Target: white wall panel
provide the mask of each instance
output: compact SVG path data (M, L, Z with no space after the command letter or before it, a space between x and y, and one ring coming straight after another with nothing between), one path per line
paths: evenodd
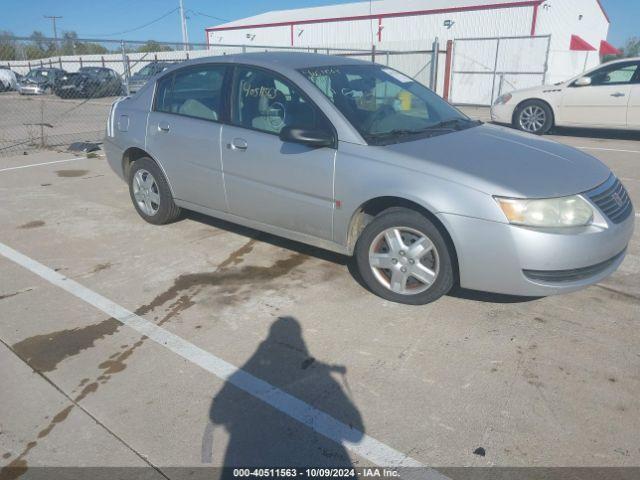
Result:
M209 44L234 44L288 46L290 45L290 26L277 26L275 27L265 27L242 29L235 30L213 31L209 31Z
M362 44L371 45L371 36L374 21L370 20L358 20L354 21L345 21L294 25L294 46L333 46L338 45L355 47Z
M382 37L383 43L388 40L395 41L405 39L427 39L431 42L437 36L441 42L456 38L507 36L530 35L533 12L533 7L518 7L512 8L427 15L387 18L382 18ZM451 28L445 27L445 20L454 22Z

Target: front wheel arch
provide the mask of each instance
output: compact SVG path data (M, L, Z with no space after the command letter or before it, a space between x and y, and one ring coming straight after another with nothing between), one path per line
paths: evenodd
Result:
M551 104L547 101L543 99L535 97L531 97L521 101L516 106L513 111L511 122L512 126L517 127L517 117L523 105L529 102L538 102L544 104L549 110L551 114L551 122L550 129L555 126L555 112Z
M394 196L381 196L369 200L361 204L352 214L347 234L347 249L349 254L353 254L357 242L365 227L377 216L394 208L404 208L413 210L423 215L437 227L444 239L451 251L454 279L457 284L459 280L459 266L457 250L452 238L444 224L430 210L414 201L405 198Z

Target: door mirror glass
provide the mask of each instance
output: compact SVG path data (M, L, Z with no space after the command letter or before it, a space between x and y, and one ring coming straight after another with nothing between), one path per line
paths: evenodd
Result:
M577 79L575 83L575 86L582 87L586 86L590 86L592 83L592 79L589 77L582 77L578 79Z
M284 142L300 143L314 148L329 147L333 147L335 144L333 134L326 130L320 129L297 128L289 126L285 126L281 129L279 137Z

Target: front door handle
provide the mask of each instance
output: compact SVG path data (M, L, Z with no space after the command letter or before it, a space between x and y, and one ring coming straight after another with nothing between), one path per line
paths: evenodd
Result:
M620 92L617 92L610 95L613 97L617 97L615 98L627 96L625 94Z
M169 132L170 130L170 125L166 122L162 121L164 122L159 122L158 126L158 130L162 132Z
M247 150L248 146L248 144L246 140L242 138L235 138L233 139L232 139L231 143L227 144L227 148L233 150L238 150L243 151Z

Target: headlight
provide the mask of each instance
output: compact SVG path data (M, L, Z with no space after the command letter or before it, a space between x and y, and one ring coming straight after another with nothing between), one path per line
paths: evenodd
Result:
M512 99L512 95L508 93L503 95L502 95L495 100L494 105L498 105L505 104L511 100Z
M575 196L547 199L514 199L495 197L497 201L510 223L520 225L551 228L560 227L572 227L589 225L593 218L593 208L581 196Z

